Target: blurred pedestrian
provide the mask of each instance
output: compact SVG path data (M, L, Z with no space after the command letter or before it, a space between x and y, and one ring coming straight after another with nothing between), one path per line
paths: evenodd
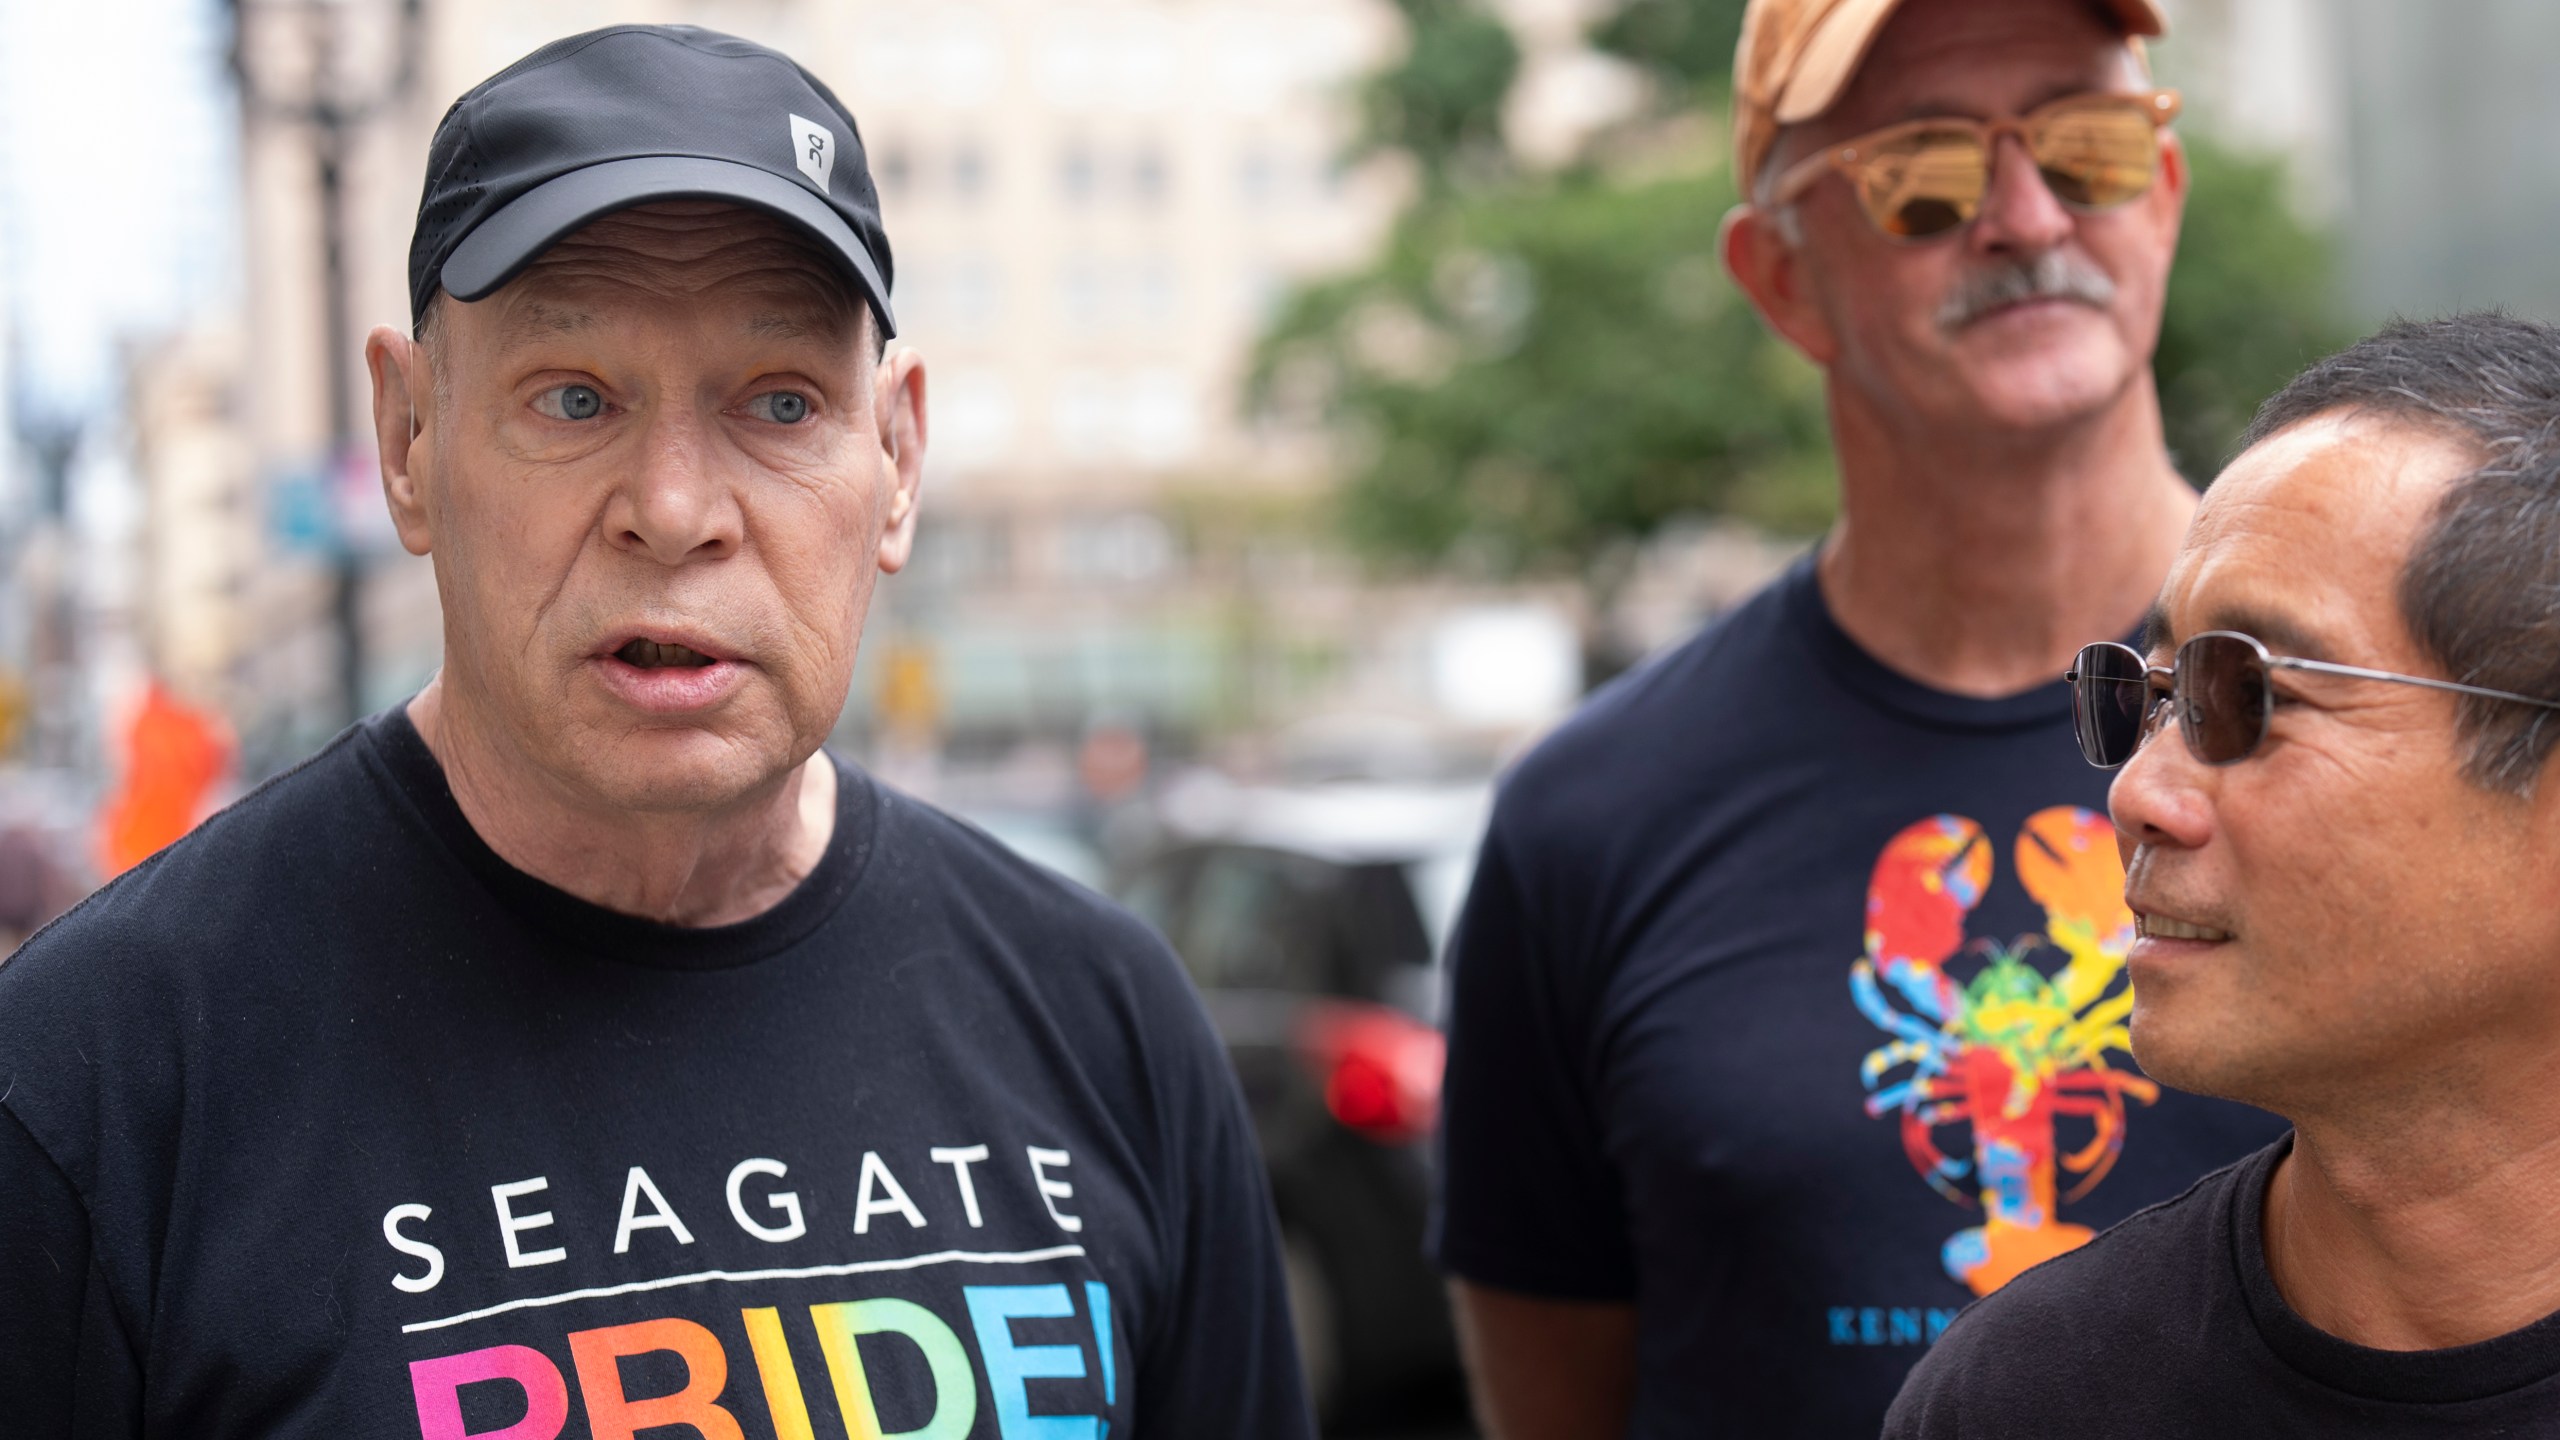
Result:
M2096 764L2122 767L2111 792L2135 914L2133 1047L2148 1072L2168 1084L2266 1106L2297 1131L1968 1311L1912 1376L1887 1429L1899 1437L2560 1435L2560 944L2560 789L2548 784L2560 730L2560 330L2490 314L2395 326L2313 367L2265 406L2201 509L2139 648L2092 645L2076 664L2084 749Z
M42 830L26 822L0 823L0 959L5 956L65 908L78 894Z
M1506 779L1457 940L1436 1258L1451 1275L1481 1415L1494 1436L1872 1436L1906 1371L1965 1303L2272 1138L2274 1119L2226 1102L2163 1094L2126 1059L2124 953L2134 937L2099 785L2073 753L2063 669L2089 633L2129 633L2155 592L2197 502L2167 453L2150 365L2187 183L2172 95L2154 84L2140 40L2163 30L2151 0L1752 0L1736 61L1737 207L1722 237L1728 269L1768 323L1823 370L1841 482L1841 519L1818 551L1720 623L1599 694Z
M924 367L910 350L889 354L891 259L855 122L827 88L775 51L691 27L619 26L552 43L462 97L436 130L411 253L414 338L384 326L367 340L384 489L402 543L436 565L445 663L428 686L131 871L0 968L0 1404L11 1436L704 1436L1302 1436L1308 1431L1263 1168L1225 1056L1171 954L1137 920L827 755L875 582L909 558L926 437Z

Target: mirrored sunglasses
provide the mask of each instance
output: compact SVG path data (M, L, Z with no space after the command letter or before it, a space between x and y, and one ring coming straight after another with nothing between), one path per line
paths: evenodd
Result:
M2158 131L2177 116L2182 102L2176 90L2133 95L2095 94L2064 97L2020 117L1985 121L1962 117L1934 117L1887 127L1810 156L1789 168L1775 189L1776 204L1791 204L1826 174L1836 171L1851 183L1863 212L1880 233L1895 240L1920 241L1951 233L1976 218L1991 180L1997 142L2004 134L2019 137L2052 193L2066 205L2089 212L2121 206L2147 192L2157 176L2160 154Z

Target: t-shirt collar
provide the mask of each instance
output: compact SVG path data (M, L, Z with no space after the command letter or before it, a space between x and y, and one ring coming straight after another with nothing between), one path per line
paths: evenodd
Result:
M485 843L460 809L438 760L408 717L405 701L363 723L368 750L380 774L445 849L515 917L545 937L602 959L665 969L721 969L746 965L790 949L832 916L858 885L872 851L879 802L877 790L862 772L838 760L838 818L826 849L812 872L776 905L744 921L715 927L678 927L618 912L574 896L511 865Z
M2017 731L2049 726L2070 716L2070 694L2060 677L2015 695L1988 700L1939 690L1888 666L1865 649L1837 623L1819 586L1817 548L1794 563L1777 581L1783 611L1827 674L1855 697L1902 720L1934 728L1983 732Z
M2450 1404L2491 1398L2560 1374L2560 1313L2518 1330L2477 1343L2446 1349L2410 1352L2380 1350L2358 1345L2317 1328L2294 1311L2278 1290L2265 1259L2262 1220L2268 1181L2293 1144L2291 1135L2247 1161L2231 1191L2233 1254L2247 1308L2257 1331L2277 1357L2308 1378L2345 1393L2394 1404Z

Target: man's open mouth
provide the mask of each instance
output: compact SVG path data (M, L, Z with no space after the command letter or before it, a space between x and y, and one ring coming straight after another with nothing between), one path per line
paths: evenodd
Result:
M717 663L712 658L681 644L663 643L636 637L614 652L616 658L637 668L648 669L671 668L701 668Z

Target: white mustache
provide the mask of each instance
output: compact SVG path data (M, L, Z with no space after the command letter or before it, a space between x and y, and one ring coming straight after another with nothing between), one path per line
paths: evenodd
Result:
M2041 299L2063 299L2103 309L2112 303L2117 290L2111 279L2091 262L2062 250L2049 250L2031 260L2006 261L1963 275L1937 311L1936 322L1943 332L1957 331L2006 306Z

